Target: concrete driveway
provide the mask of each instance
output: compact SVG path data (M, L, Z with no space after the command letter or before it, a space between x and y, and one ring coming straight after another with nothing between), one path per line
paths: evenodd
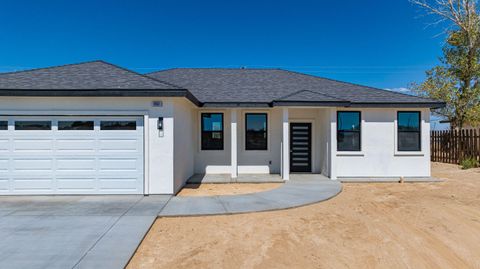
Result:
M0 197L0 268L122 268L126 265L154 221L158 214L169 200L170 196L110 196L26 196Z

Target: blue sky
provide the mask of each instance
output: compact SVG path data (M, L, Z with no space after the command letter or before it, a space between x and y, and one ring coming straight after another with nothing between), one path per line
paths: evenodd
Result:
M0 71L10 71L98 59L102 59L141 72L176 67L266 67L283 68L381 88L402 88L414 81L421 81L424 77L424 71L437 64L443 42L439 27L425 27L434 19L422 16L421 11L406 0L282 1L207 1L127 1L91 0L73 1L57 0L41 1L3 0L0 12Z

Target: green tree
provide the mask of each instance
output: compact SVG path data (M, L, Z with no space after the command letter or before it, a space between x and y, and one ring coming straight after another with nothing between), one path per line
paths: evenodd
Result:
M451 27L446 30L447 38L443 50L443 57L440 58L441 64L426 72L426 80L420 84L414 83L411 87L417 94L445 101L448 106L435 112L448 119L453 127L461 128L466 124L474 126L480 124L480 19L477 7L477 1L471 0L432 0L431 4L425 0L423 1L411 1L427 10L429 14L436 15L439 19L436 23L449 20Z

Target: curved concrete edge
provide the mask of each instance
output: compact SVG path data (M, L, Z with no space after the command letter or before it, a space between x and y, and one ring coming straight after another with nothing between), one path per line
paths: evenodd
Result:
M238 195L191 197L172 197L168 203L158 214L159 217L175 217L198 216L224 215L281 210L299 207L328 200L339 194L342 190L342 182L331 180L303 179L301 180L292 180L288 181L282 186L276 189L263 192Z

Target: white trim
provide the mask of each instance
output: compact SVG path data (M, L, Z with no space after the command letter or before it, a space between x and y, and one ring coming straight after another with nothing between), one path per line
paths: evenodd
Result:
M425 127L424 127L426 123L424 116L425 118L425 112L421 109L396 109L395 111L394 126L394 156L425 156L426 152L426 147L424 144L423 139L423 135ZM420 142L421 150L419 151L398 151L398 112L420 112ZM430 146L429 144L428 147Z
M243 154L269 154L271 151L271 117L270 110L263 110L245 109L241 111L241 113L242 117L240 121L240 129L242 130L240 138L242 141L240 151ZM248 114L249 113L262 113L267 114L267 149L265 150L246 150L246 114Z
M226 134L226 126L225 126L227 110L225 109L204 109L206 110L199 109L201 110L197 110L197 122L198 126L196 128L198 131L197 140L198 138L197 149L197 153L207 152L210 154L224 154L224 153L226 149L226 142L225 138ZM223 149L221 150L202 150L202 113L220 113L223 115L222 117L223 123L222 121L223 133Z
M283 160L283 166L282 164L283 171L282 176L284 180L289 180L290 168L290 157L289 146L290 142L289 135L290 130L289 125L289 109L287 108L282 108L282 142L283 148L282 152Z
M149 119L149 115L145 114L143 118L144 122L144 195L149 195L150 193L150 175L149 170L150 172L149 165L149 155L150 157L149 148Z
M335 108L331 108L330 113L330 138L329 136L330 142L330 152L329 156L330 160L330 164L329 171L330 179L335 180L337 180L336 160L337 148L337 109Z
M352 108L353 109L346 109L342 108L342 109L336 111L335 113L336 121L338 118L338 113L341 112L359 112L360 114L360 151L341 151L335 150L337 151L336 156L365 156L364 145L365 147L365 137L364 133L365 129L365 111ZM335 132L337 135L337 129L335 125Z
M237 109L232 109L230 112L230 124L231 150L231 178L237 178L238 176L238 157L237 153L238 147L238 137L237 139L238 133L237 127L238 123L238 113Z
M141 116L149 113L149 110L1 110L0 115L9 116Z
M365 153L361 151L337 151L336 156L365 156Z

